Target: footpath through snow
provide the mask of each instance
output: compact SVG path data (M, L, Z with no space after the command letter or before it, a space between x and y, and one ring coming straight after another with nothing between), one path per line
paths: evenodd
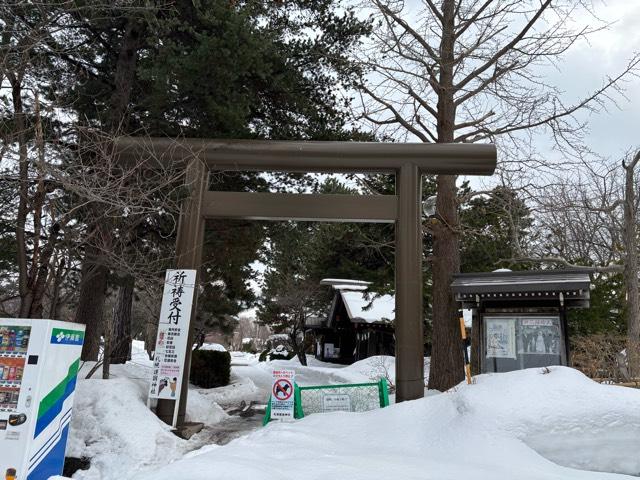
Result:
M293 423L274 423L224 446L209 446L161 468L134 476L138 480L172 480L176 478L242 480L326 479L330 478L364 480L389 478L445 480L449 479L526 480L619 479L640 474L640 391L622 387L605 386L593 382L577 371L562 366L548 369L532 369L504 374L479 376L475 385L462 384L450 392L392 406L388 408L359 414L337 413L310 416Z

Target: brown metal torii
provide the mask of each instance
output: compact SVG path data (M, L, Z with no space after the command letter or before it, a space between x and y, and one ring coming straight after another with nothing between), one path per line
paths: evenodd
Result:
M206 218L232 218L258 220L281 220L396 223L395 281L396 401L419 399L424 395L423 360L422 248L422 199L421 174L490 175L495 171L497 155L495 146L490 144L452 144L288 141L165 139L122 137L115 141L115 152L121 159L137 161L144 159L162 163L183 162L186 166L186 184L191 193L182 206L176 245L176 268L200 269ZM208 190L209 171L282 171L291 172L392 173L396 175L396 195L352 195L216 192ZM174 406L172 400L158 400L157 415L167 423L171 424ZM188 372L183 378L177 425L184 425L188 386ZM192 322L186 355L185 373L189 371L194 332ZM192 318L194 318L198 298L194 298Z

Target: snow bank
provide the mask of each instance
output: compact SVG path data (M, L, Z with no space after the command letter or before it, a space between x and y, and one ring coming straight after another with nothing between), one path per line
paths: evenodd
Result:
M231 358L231 365L240 365L245 366L257 364L259 360L258 359L259 355L254 354L246 352L233 351L230 352Z
M146 406L147 387L129 378L113 378L109 380L83 380L78 383L74 403L74 411L68 445L67 456L92 458L90 470L77 472L73 478L83 479L122 478L146 466L169 462L178 458L184 453L185 441L180 439L170 432L169 427L156 417Z
M573 480L630 478L623 475L577 470L575 467L640 475L640 390L596 384L575 370L563 367L478 376L476 385L461 384L449 392L379 410L356 414L340 412L309 416L293 423L271 423L267 427L224 446L173 463L158 470L134 476L137 480L210 479L264 479L293 480L304 474L305 479L347 478L357 480L388 478L430 480L466 479L483 480ZM607 443L613 436L620 439L612 449ZM565 466L551 462L560 459Z
M236 377L232 374L232 382L227 386L209 389L200 389L196 392L210 403L219 405L223 407L237 406L243 401L247 403L251 402L266 403L267 394L265 389L257 387L255 383L249 378ZM190 390L188 401L188 407L192 402L192 394L195 390Z
M188 395L186 418L187 421L199 422L208 425L213 425L225 420L228 416L225 412L215 400L205 394L211 389L200 389L190 388Z
M145 351L143 342L134 341L132 347L132 360L124 365L114 365L110 367L111 379L101 380L101 371L97 371L92 379L84 379L94 363L90 361L84 364L79 374L68 444L67 456L92 459L90 470L76 472L74 478L82 480L98 480L128 477L133 472L163 465L182 457L184 453L199 446L196 442L186 442L171 433L170 427L160 420L146 405L152 367L152 362ZM201 422L207 425L214 425L229 417L215 401L215 397L208 397L205 390L199 390L192 387L189 391L186 416L187 420Z
M391 356L381 356L373 356L357 362L346 367L341 371L341 375L348 376L354 375L367 378L371 381L377 381L383 377L395 385L396 382L395 377L396 373L395 368L395 357ZM424 357L424 376L427 380L429 373L430 361L430 357Z
M218 351L225 352L227 351L225 347L223 345L216 343L204 343L200 348L200 350Z

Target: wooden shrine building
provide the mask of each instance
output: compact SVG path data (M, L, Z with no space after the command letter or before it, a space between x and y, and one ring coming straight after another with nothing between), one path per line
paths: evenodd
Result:
M369 282L338 279L323 279L320 284L331 286L334 292L330 307L326 318L316 317L306 320L307 331L315 338L315 357L320 360L334 363L349 364L376 355L395 355L394 319L395 299L393 295L378 295L368 291Z

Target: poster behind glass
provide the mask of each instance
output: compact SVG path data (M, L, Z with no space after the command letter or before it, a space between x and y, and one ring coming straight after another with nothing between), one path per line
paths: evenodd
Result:
M496 358L516 358L515 339L515 318L486 318L486 356Z
M559 316L518 316L504 317L485 317L485 356L482 372L503 372L521 369L564 364L564 345L562 339Z
M547 317L543 318L534 317L530 318L519 318L519 324L517 341L518 349L518 354L541 355L560 355L561 338L559 324L556 318Z

